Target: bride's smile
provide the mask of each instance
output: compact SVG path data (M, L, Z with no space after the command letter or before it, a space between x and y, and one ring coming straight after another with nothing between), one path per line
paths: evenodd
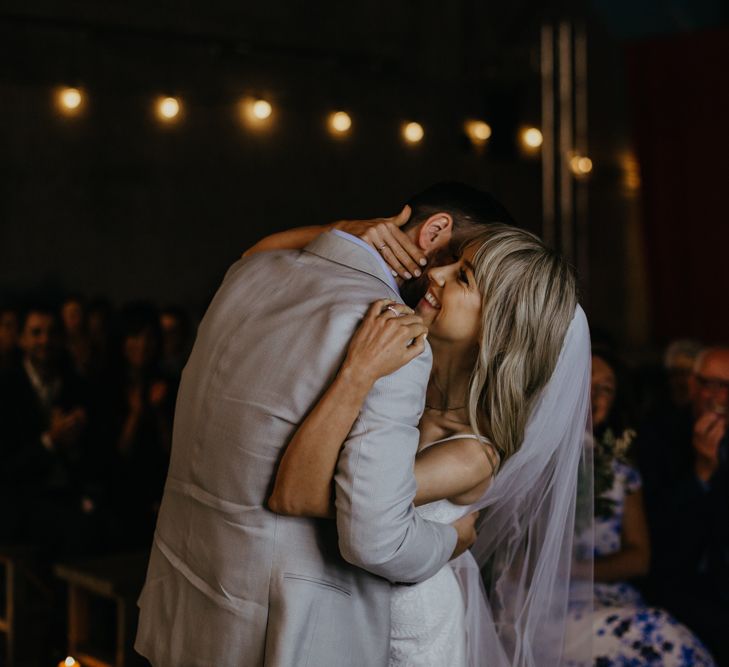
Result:
M472 263L476 250L473 245L466 249L461 257L451 264L432 268L428 271L429 287L425 295L416 306L416 313L422 317L425 325L429 327L429 337L451 342L477 343L480 327L481 305L481 296L474 273Z

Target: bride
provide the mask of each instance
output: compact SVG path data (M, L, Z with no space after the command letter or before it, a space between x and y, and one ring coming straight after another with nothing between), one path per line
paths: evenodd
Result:
M331 385L296 432L281 461L268 507L277 513L319 517L333 517L338 454L361 409L364 399L375 383L409 361L422 347L422 340L407 340L411 325L422 318L433 353L433 366L420 425L420 447L414 462L417 510L428 519L449 523L471 511L481 510L479 535L472 551L454 560L431 579L416 585L393 585L391 603L390 666L560 665L567 661L565 639L571 590L570 579L576 522L577 490L589 415L590 347L586 318L578 304L574 274L566 262L531 233L496 223L472 237L454 262L428 270L429 289L414 310L387 300L374 303L349 345L347 356ZM485 575L486 589L481 582L480 568ZM583 664L573 655L573 664Z

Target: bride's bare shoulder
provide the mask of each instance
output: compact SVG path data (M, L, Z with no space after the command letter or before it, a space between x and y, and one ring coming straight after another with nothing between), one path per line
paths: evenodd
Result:
M498 469L500 458L496 449L490 442L472 435L461 437L442 443L449 448L451 456L457 458L465 473L472 484L471 488L451 498L451 502L461 505L467 505L477 502L486 490L491 482Z

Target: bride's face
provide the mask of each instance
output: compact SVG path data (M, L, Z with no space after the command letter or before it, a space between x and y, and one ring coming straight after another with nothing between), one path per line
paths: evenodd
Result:
M445 341L472 344L477 344L480 330L481 302L481 295L476 282L472 262L476 250L475 246L468 246L461 257L451 264L432 268L428 271L429 289L416 307L416 313L421 316L429 330L429 336Z

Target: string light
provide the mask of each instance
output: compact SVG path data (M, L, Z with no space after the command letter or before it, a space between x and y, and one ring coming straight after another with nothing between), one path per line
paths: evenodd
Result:
M61 112L67 115L73 115L79 112L84 102L84 96L81 90L77 88L65 87L58 90L57 95L57 105Z
M176 119L180 113L181 107L179 99L174 97L163 97L158 100L156 108L158 117L165 122L170 122Z
M415 144L421 141L424 136L424 129L418 122L409 122L403 126L403 134L404 138L408 143Z
M491 137L492 131L491 127L485 122L481 120L467 120L464 126L467 135L472 142L477 145L483 145Z
M242 101L243 116L254 125L260 126L262 122L270 119L273 114L273 106L268 100L261 98L249 98ZM64 113L73 114L83 107L85 100L84 92L77 88L66 87L59 90L57 94L57 104ZM484 145L492 136L492 127L485 120L471 118L465 121L463 127L470 141L475 145ZM164 122L171 122L179 118L182 108L178 97L162 97L157 100L156 107L157 116ZM535 153L544 143L543 133L536 127L527 127L520 130L519 137L522 148L528 153ZM348 133L352 127L352 119L348 112L339 110L331 113L328 117L328 126L331 133L338 136ZM418 144L424 139L425 131L421 123L410 121L402 124L402 137L408 144ZM569 166L575 175L583 176L592 172L593 166L591 159L585 156L575 155L569 159ZM631 175L625 180L630 181L628 187L636 188L639 181L637 171L632 165L626 169Z
M342 134L346 133L351 129L352 121L348 113L341 111L333 112L329 117L329 126L331 131L336 134Z

